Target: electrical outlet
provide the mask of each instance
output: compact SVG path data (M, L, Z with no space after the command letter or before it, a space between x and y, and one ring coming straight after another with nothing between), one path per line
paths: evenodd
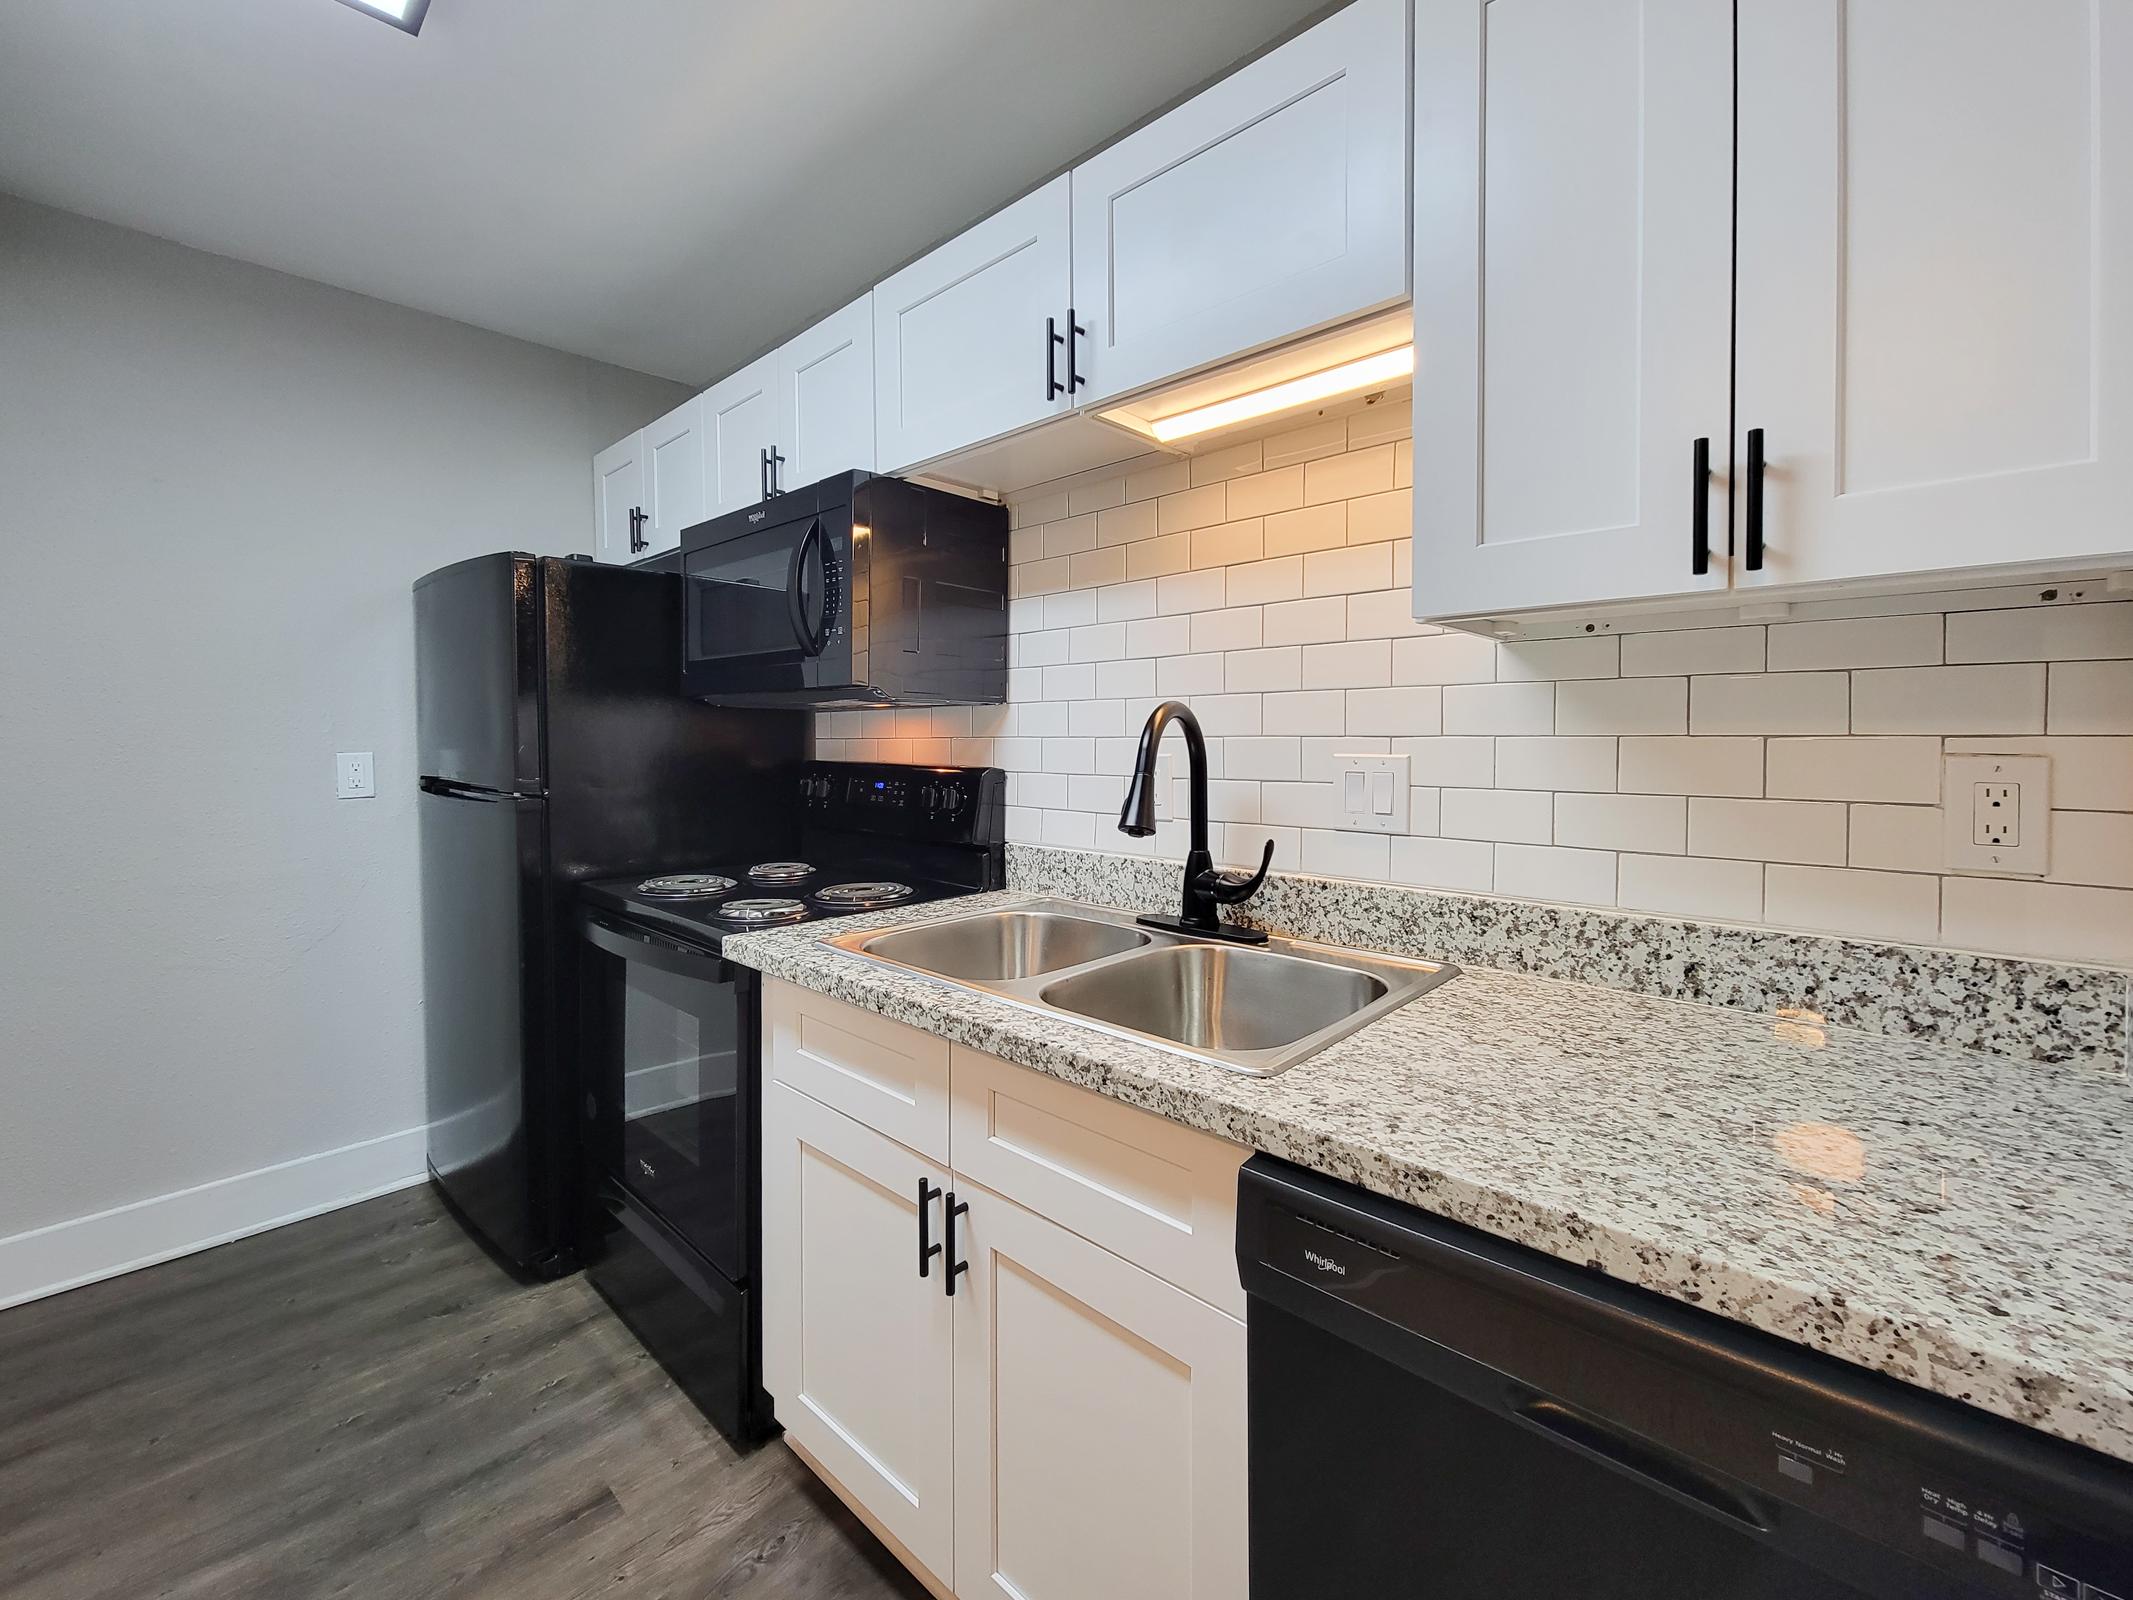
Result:
M1409 758L1404 755L1359 754L1335 755L1332 761L1340 830L1398 833L1407 832L1410 818Z
M2049 867L2050 760L2042 756L1949 755L1944 759L1944 863L1950 871L2017 876L2043 876Z
M336 755L336 797L341 799L372 798L376 795L372 752L341 752Z

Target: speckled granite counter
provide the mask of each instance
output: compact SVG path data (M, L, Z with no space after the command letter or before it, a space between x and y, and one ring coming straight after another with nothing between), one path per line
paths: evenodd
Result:
M2133 1096L2121 1078L1928 1044L1476 968L1273 1079L1246 1078L969 991L880 966L824 944L825 935L932 919L1036 898L1006 893L727 939L726 952L746 965L957 1041L2128 1460L2133 1460Z

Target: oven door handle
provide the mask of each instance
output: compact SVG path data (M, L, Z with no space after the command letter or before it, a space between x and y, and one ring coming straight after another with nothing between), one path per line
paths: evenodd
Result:
M635 962L672 975L721 984L734 982L731 964L718 957L642 929L586 914L580 926L584 937L594 947L626 961Z
M787 577L787 595L791 624L805 656L819 656L826 645L828 626L828 558L821 521L818 517L811 520L808 528L794 549ZM823 579L820 589L820 621L811 624L805 613L802 580L810 549L814 550L820 563Z

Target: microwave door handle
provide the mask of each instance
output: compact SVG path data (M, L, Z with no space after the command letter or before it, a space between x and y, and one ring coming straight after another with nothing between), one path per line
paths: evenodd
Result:
M823 547L823 533L820 518L814 518L794 549L787 577L787 595L791 624L804 655L811 657L820 655L828 640L827 555ZM811 624L805 613L802 577L811 548L822 563L824 581L820 587L822 613L819 622Z

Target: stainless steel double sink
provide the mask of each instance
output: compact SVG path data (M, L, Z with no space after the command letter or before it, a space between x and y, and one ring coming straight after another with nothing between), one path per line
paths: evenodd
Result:
M987 993L1020 1005L1249 1075L1273 1075L1457 975L1452 965L1271 938L1263 945L1197 940L1136 925L1128 915L1068 902L1042 900L1029 905L883 930L862 930L833 937L828 943L872 961Z

